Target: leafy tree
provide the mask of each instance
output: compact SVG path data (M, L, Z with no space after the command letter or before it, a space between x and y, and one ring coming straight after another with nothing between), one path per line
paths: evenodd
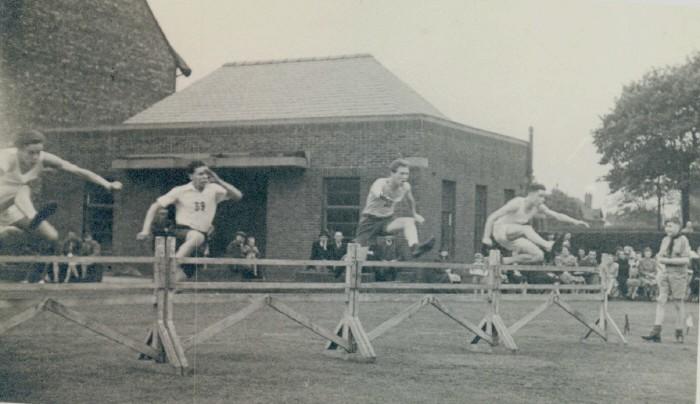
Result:
M670 189L681 190L681 210L684 223L689 219L689 203L692 179L698 175L697 161L700 156L700 142L698 131L700 127L700 52L690 58L682 65L652 70L639 80L624 87L611 112L601 118L601 126L593 132L594 143L602 157L600 163L611 165L610 172L603 178L608 181L613 192L620 190L644 197L655 196L660 203L662 196Z

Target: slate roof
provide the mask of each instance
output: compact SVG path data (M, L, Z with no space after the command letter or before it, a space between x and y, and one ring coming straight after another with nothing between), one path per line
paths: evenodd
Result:
M335 57L236 63L226 64L190 86L165 98L147 109L127 120L126 124L151 124L201 122L222 122L314 118L374 116L421 114L446 119L442 113L368 54Z

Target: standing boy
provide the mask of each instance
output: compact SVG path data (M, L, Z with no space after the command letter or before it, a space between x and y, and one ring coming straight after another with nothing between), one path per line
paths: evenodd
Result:
M684 301L688 285L688 276L687 272L690 262L690 247L688 239L681 232L680 221L676 218L672 218L665 221L665 228L666 236L662 241L657 257L658 269L657 279L659 290L659 295L657 301L654 326L649 336L641 336L644 340L652 342L661 342L661 332L665 314L665 305L668 300L672 301L676 310L675 327L675 334L676 342L683 343L683 330L685 317L685 308Z

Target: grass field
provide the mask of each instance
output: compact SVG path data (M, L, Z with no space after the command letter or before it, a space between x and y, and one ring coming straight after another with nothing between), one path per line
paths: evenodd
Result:
M648 332L653 319L654 303L634 302L611 302L610 311L621 326L627 313L631 327L630 345L624 346L614 338L607 344L595 337L579 342L585 328L555 306L514 335L521 351L514 354L500 348L491 349L482 343L475 349L467 343L471 335L429 306L373 343L377 356L376 363L364 363L323 352L323 340L268 308L187 353L195 375L188 377L175 376L172 366L137 360L135 353L47 312L0 337L0 401L43 403L437 403L501 402L506 403L689 403L695 400L697 329L693 329L685 344L673 343L671 322L665 327L663 344L642 343L639 336ZM108 306L91 304L75 309L141 340L153 314L150 304ZM175 305L178 331L184 337L246 305L244 300L221 303ZM339 319L343 308L340 302L311 302L295 299L287 304L330 329ZM411 303L362 303L361 317L367 331ZM448 295L443 300L453 310L476 323L487 307L484 303L451 301ZM508 325L534 307L537 302L502 302L502 314ZM596 312L595 302L578 302L573 305L591 318ZM12 313L10 309L0 309L0 319ZM697 304L692 304L689 310L697 320Z

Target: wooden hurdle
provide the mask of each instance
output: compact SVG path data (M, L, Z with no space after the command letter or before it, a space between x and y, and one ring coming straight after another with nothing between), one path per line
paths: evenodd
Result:
M0 322L0 335L5 333L43 312L51 312L83 327L114 342L125 346L147 357L160 358L161 354L155 347L124 335L113 329L70 308L59 302L60 298L45 297L36 300L23 303L14 308L16 313ZM0 263L65 263L74 264L86 262L95 263L132 263L136 264L153 263L155 268L166 263L164 249L160 248L164 253L153 257L93 257L35 256L0 256ZM94 291L153 290L153 283L148 282L131 285L73 284L0 284L0 291L9 293L18 292L32 292L49 293L87 291ZM158 243L163 246L164 240L159 239Z
M522 328L552 306L557 306L585 326L588 330L583 339L587 338L594 333L608 342L607 325L611 325L622 342L627 345L627 341L617 325L608 312L607 277L606 269L612 259L607 253L603 255L603 264L597 268L591 268L577 267L576 271L589 272L598 272L601 278L601 285L537 285L534 289L550 290L544 302L507 328L498 314L500 309L499 304L502 291L515 288L507 288L500 284L502 268L499 250L491 250L489 257L489 283L495 286L489 295L490 303L489 313L479 322L479 327L501 337L505 346L514 351L517 347L512 336ZM600 302L598 318L593 324L581 313L572 307L562 296L561 290L579 291L584 290L594 290L600 293ZM510 265L504 267L509 270L532 271L563 272L572 268ZM478 335L472 340L472 344L478 343L480 339ZM494 338L494 342L498 343L500 339Z
M258 311L268 307L326 340L326 350L341 350L348 354L357 354L366 361L375 361L376 354L371 342L386 334L425 307L431 306L476 336L470 341L475 344L483 340L491 346L502 345L514 353L518 348L512 336L551 306L557 306L585 326L588 332L582 339L595 334L608 341L607 330L610 325L623 343L627 341L608 311L606 266L612 258L604 254L604 265L598 268L576 268L588 272L599 271L602 285L536 285L536 289L550 290L544 302L508 327L501 316L502 291L520 289L520 285L501 285L501 274L503 270L562 272L570 268L531 266L502 266L499 252L495 249L489 254L487 284L420 284L362 283L362 267L380 267L399 266L407 268L468 270L476 266L456 263L390 262L366 261L366 250L355 244L349 244L345 261L332 261L261 259L255 261L259 265L296 266L316 265L329 266L346 266L345 283L329 283L176 282L176 273L180 264L230 265L235 264L251 264L247 259L175 257L175 239L158 237L155 243L155 255L151 257L0 257L0 262L61 262L80 263L88 260L93 263L153 263L153 281L127 285L83 284L0 284L0 291L17 292L37 291L45 294L69 291L107 291L140 290L154 294L154 318L142 342L123 335L113 329L70 308L53 296L22 302L14 307L15 313L0 322L0 335L46 311L51 312L139 353L139 358L172 365L181 376L192 372L186 355L187 351L239 323ZM247 306L181 340L176 328L174 317L174 303L177 292L187 290L201 291L226 290L235 293L260 293L258 297L250 298ZM305 315L296 311L273 294L299 292L332 292L344 294L344 309L340 321L333 331L324 328ZM366 333L360 317L360 301L374 293L384 291L398 293L415 292L426 294ZM458 315L433 293L456 293L466 297L465 291L486 290L487 312L480 322L474 323ZM593 324L563 299L562 290L595 290L601 294L598 318ZM125 303L124 297L117 297L114 304ZM510 296L522 299L522 295Z

